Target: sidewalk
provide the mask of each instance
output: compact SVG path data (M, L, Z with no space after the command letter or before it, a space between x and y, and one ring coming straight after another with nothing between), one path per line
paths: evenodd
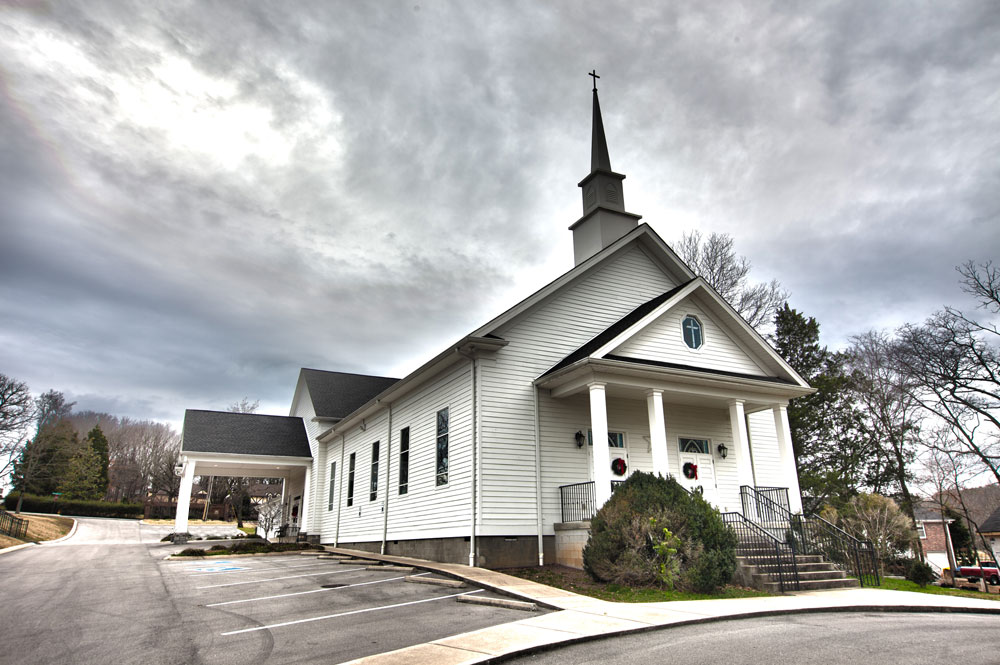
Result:
M490 570L459 564L438 563L420 559L377 554L326 546L327 551L428 570L522 600L529 601L556 611L399 650L359 659L343 665L396 665L422 663L441 665L461 665L489 662L499 657L559 644L568 644L625 633L677 625L790 613L843 611L966 612L1000 614L1000 601L865 588L804 592L771 597L653 603L613 603L550 587Z

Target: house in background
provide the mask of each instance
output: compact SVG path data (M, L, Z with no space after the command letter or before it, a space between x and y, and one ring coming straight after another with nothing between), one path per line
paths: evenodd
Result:
M724 511L745 512L746 491L798 513L801 503L786 410L788 401L813 390L702 278L696 276L656 233L625 208L623 180L611 167L596 88L593 93L592 169L580 183L583 213L572 225L575 267L515 306L454 343L406 377L397 379L302 369L287 418L188 410L183 434L181 495L175 530L187 530L186 504L195 475L224 474L285 477L284 518L312 540L359 549L494 567L576 561L588 518L610 497L615 483L638 470L673 476Z
M948 525L954 520L943 515L939 505L932 502L918 502L914 507L914 515L917 531L926 561L932 566L935 572L940 575L943 569L948 568L952 569L951 561L956 561Z
M988 544L990 548L992 556L992 561L995 563L1000 562L1000 506L979 526L979 533Z

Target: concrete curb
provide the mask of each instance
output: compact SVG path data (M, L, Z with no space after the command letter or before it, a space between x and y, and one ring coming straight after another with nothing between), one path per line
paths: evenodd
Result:
M22 544L8 547L0 550L0 555L13 552L22 549L38 544L37 543L31 542L22 543Z
M510 597L520 598L557 611L351 661L342 665L399 665L403 663L445 662L451 665L467 665L502 662L512 658L595 640L680 626L785 615L857 612L971 614L1000 615L1000 602L875 589L860 589L805 592L773 597L636 604L608 602L544 586L485 569L365 552L364 557L426 570ZM357 556L363 555L353 550L328 547L330 551Z
M506 599L500 599L467 595L456 597L456 602L492 606L525 611L538 611L538 607L535 603L531 603Z
M74 518L68 518L73 520L73 525L69 533L64 536L54 540L48 541L44 541L38 544L49 544L58 543L69 539L74 536L77 530L79 525L79 521Z
M293 550L294 551L279 552L222 554L198 557L199 556L188 556L168 555L162 560L187 561L210 561L214 559L243 558L291 555L299 554L301 552Z

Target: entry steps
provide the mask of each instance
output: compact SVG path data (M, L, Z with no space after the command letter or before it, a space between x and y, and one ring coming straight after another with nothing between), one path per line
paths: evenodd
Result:
M795 555L795 566L798 576L798 590L802 591L849 588L860 588L860 583L857 579L848 577L846 572L836 567L833 563L826 561L822 555ZM781 583L776 579L779 567L778 563L751 563L751 558L746 556L737 556L737 563L759 588L772 593L781 593Z

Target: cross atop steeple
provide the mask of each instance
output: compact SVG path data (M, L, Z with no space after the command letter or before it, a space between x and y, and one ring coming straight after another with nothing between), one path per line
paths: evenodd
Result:
M593 78L593 86L594 84L593 91L595 92L597 91L596 84L596 80L601 77L600 76L596 74L596 69L591 72L592 73L587 74Z

